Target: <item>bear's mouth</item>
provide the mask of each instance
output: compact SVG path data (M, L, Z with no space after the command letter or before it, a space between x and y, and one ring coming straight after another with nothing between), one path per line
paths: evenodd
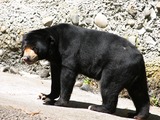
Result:
M38 62L38 56L34 51L33 49L32 51L32 49L28 47L29 48L25 48L22 59L24 62L30 65L30 64L34 64L37 60Z
M30 57L28 57L24 56L23 58L22 56L22 60L26 63L30 65L35 63L38 59L37 57L31 60Z

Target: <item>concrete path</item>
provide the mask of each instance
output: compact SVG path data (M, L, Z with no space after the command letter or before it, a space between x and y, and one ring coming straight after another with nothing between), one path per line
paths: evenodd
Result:
M36 78L29 78L11 74L5 73L1 73L0 71L0 119L3 120L57 120L109 120L133 120L126 117L128 112L134 112L135 109L133 105L132 101L131 101L127 99L119 99L118 105L117 112L113 115L102 113L91 111L87 109L89 105L94 104L101 104L101 98L99 94L95 94L88 92L83 91L78 88L75 87L72 94L71 99L71 101L69 107L58 107L50 105L45 105L44 106L43 101L37 99L38 95L41 93L47 93L47 95L50 91L50 81L48 80L43 80ZM155 107L151 107L151 114L149 118L149 120L160 120L160 108Z

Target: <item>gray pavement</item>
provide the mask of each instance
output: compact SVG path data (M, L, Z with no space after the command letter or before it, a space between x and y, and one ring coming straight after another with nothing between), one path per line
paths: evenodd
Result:
M4 73L0 72L0 120L88 120L92 119L93 120L133 120L128 118L127 117L127 113L130 112L134 112L135 109L131 100L119 98L117 112L113 115L102 113L91 111L87 109L89 105L94 104L101 104L101 97L99 94L95 94L88 92L83 91L78 88L75 87L72 94L71 99L71 103L70 101L69 107L58 107L51 105L45 105L44 106L43 101L37 99L38 95L41 93L49 93L50 91L50 80L43 80L39 78L31 77L23 77L19 75L10 74L8 73ZM149 120L160 120L160 108L156 107L151 107Z

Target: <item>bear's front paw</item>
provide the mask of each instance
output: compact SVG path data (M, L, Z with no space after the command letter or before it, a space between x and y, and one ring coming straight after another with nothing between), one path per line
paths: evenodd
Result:
M46 104L54 104L55 102L55 100L51 99L50 95L48 95L41 93L38 97L38 99L40 99Z
M38 94L38 99L43 100L45 102L50 101L51 100L48 95L42 93L41 92L39 96Z

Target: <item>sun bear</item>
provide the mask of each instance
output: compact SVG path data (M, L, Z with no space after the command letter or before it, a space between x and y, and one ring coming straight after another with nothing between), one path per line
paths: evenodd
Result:
M118 100L118 96L122 89L126 88L129 94L132 99L136 109L136 113L129 116L133 117L138 120L147 119L149 115L149 104L150 106L148 91L146 76L144 61L142 55L135 46L125 39L117 35L111 33L88 29L68 24L60 24L48 28L40 29L32 31L24 35L22 42L22 60L29 64L32 64L39 60L45 59L50 62L52 83L51 86L51 93L48 95L43 94L43 99L52 101L54 105L59 106L66 106L69 101L76 79L78 74L82 74L95 79L100 82L101 93L102 99L102 105L95 105L89 106L90 110L107 113L111 114L115 112ZM59 100L55 101L56 97Z

